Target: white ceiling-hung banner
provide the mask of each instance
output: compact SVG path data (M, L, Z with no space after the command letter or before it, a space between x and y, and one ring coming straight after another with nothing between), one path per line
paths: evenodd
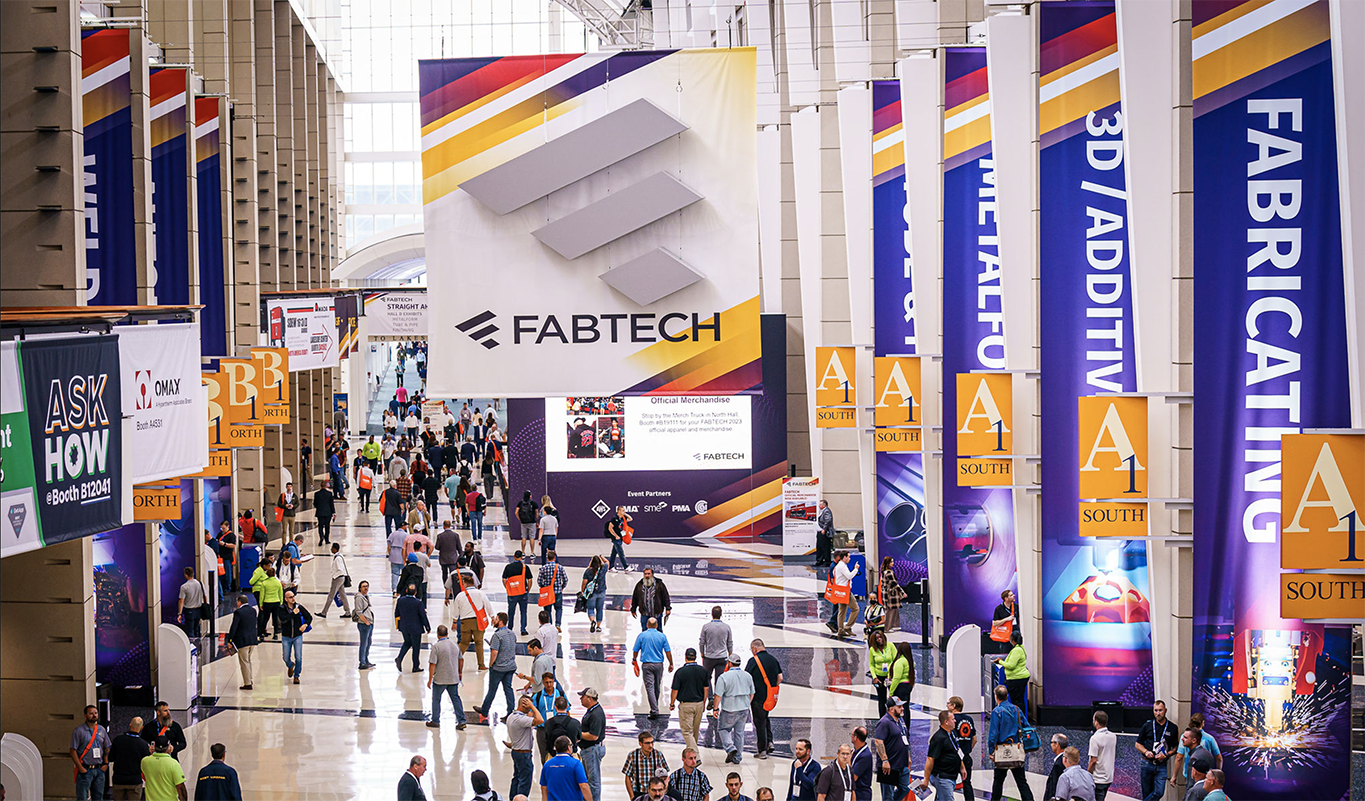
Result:
M424 337L428 335L428 314L427 293L423 290L403 290L368 293L364 294L364 312L369 336Z
M200 331L198 323L118 326L120 366L124 420L125 481L134 484L182 476L201 471L208 463L208 442L205 432L207 403L200 379Z

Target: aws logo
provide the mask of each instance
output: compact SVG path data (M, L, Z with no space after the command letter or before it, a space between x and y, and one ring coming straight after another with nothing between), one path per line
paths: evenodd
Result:
M976 372L956 374L956 426L958 456L1000 456L1013 454L1012 434L1013 422L1012 411L1012 394L1013 374L1003 372Z
M1358 544L1357 535L1361 528L1360 511L1365 502L1365 434L1294 434L1282 436L1281 540L1281 562L1283 568L1316 569L1360 567L1365 560L1365 545Z
M1148 494L1148 400L1144 397L1089 396L1078 398L1079 498L1146 498Z

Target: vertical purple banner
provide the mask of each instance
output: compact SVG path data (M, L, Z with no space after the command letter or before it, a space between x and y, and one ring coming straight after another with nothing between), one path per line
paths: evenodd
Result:
M1279 617L1280 436L1311 428L1346 428L1362 399L1350 395L1329 3L1325 0L1287 7L1197 0L1193 5L1194 155L1194 538L1193 703L1221 745L1231 798L1333 800L1348 796L1350 782L1351 631ZM1243 25L1248 8L1260 15L1256 29Z
M155 68L150 71L151 103L150 138L152 149L153 224L155 247L154 263L156 303L162 305L184 305L190 302L190 267L188 182L190 165L188 142L188 107L187 70L182 68Z
M873 255L875 356L910 355L918 353L915 329L914 300L908 245L908 216L900 81L874 81L872 87L873 123ZM878 537L878 554L893 558L893 569L900 584L915 582L928 577L925 513L924 458L922 452L887 453L876 454Z
M956 374L979 370L999 370L1005 368L1003 318L996 212L995 176L991 144L985 48L960 47L945 49L943 268L942 394L945 423L942 458L944 527L943 592L954 601L945 606L945 638L962 625L975 624L987 632L1002 591L1017 590L1014 509L1011 489L958 487L956 472L956 439L952 432L956 409Z
M202 356L227 356L227 312L220 151L220 128L219 97L196 97L195 102L195 142L198 237L199 301L204 307L200 314Z
M194 527L194 479L183 479L180 483L180 519L163 521L159 526L159 575L161 594L161 622L175 624L178 611L178 596L181 585L185 582L183 571L185 567L196 567L196 575L208 588L212 583L208 576L200 574L195 561L196 539L203 534ZM216 527L210 531L216 534Z
M92 540L92 558L94 575L96 680L121 688L148 686L151 678L150 666L146 527L141 522L96 535Z
M1116 51L1118 43L1113 1L1049 3L1041 6L1040 299L1041 326L1042 524L1042 659L1049 666L1043 701L1049 705L1089 707L1096 700L1118 700L1129 706L1145 706L1152 701L1150 604L1145 542L1078 536L1078 397L1109 392L1133 392L1137 389L1123 138L1118 62L1086 84L1072 87L1066 79L1079 64Z

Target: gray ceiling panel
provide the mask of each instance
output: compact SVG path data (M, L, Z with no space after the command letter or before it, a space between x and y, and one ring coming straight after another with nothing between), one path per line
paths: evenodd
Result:
M599 276L603 281L641 306L647 306L673 293L704 279L703 275L668 251L658 248L618 266Z
M702 197L666 173L660 172L625 188L532 232L535 237L567 259L574 259L699 201Z
M460 187L497 213L505 214L545 196L686 130L689 127L646 99L639 99L462 183Z

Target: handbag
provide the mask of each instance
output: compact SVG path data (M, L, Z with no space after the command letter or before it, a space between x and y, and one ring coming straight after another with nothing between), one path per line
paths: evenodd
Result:
M772 684L767 675L764 667L760 658L756 655L753 660L758 667L761 675L767 688L767 695L763 705L764 710L770 712L775 708L778 698L780 686Z
M555 586L558 574L558 565L556 564L552 573L551 580L548 585L540 588L538 596L538 605L542 607L550 606L554 604L556 600Z
M202 582L197 580L203 594L204 600L199 609L201 618L207 620L213 616L213 606L209 599L209 595L205 587Z
M508 596L521 596L525 594L526 590L526 585L525 570L523 572L504 581Z
M460 586L462 594L464 593L472 609L474 610L477 630L481 631L485 631L489 625L489 620L486 609L480 608L475 605L467 587L464 585L461 573L457 570L455 574Z
M1014 623L1013 619L1007 619L997 624L993 624L989 635L991 640L1001 643L1009 643Z
M848 585L839 585L832 574L828 579L824 592L824 596L827 601L833 604L848 604L850 600L850 593L851 587Z
M278 506L274 508L275 520L277 522L282 522L284 515L284 509Z
M991 754L995 769L1009 769L1022 768L1025 763L1025 750L1023 745L1019 743L999 743Z
M622 541L623 545L629 545L632 541L633 529L627 524L622 526Z
M1030 753L1039 751L1042 747L1042 741L1036 729L1030 725L1022 723L1021 728L1024 750Z
M342 560L343 569L345 570L345 574L343 576L343 588L350 588L352 585L352 579L346 566L343 557ZM338 602L340 598L338 595Z

